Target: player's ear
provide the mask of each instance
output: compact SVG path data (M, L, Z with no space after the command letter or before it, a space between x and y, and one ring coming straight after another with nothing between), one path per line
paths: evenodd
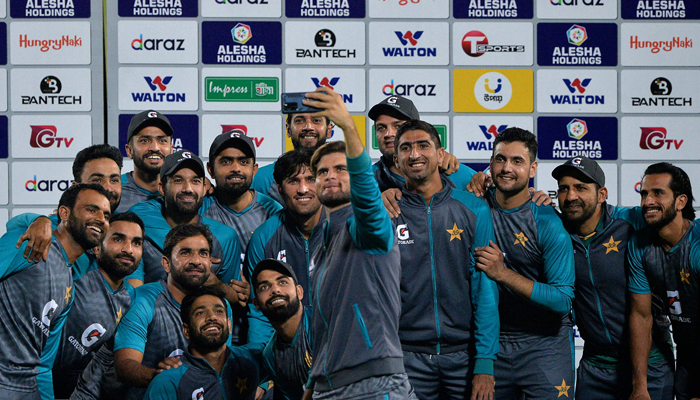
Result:
M183 323L182 328L183 333L184 337L188 340L190 339L189 331L189 327L187 324Z
M170 274L171 270L170 265L170 260L165 256L163 256L161 260L161 265L162 263L163 268L167 274Z
M297 285L296 288L298 299L301 300L304 298L304 291L302 286L301 285Z

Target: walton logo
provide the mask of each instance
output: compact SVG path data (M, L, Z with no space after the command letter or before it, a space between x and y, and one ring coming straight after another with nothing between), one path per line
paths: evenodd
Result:
M65 144L65 148L69 148L75 138L57 137L57 129L55 126L47 125L30 125L31 130L30 141L30 146L34 148L48 148L56 144L55 148L60 148L62 143Z
M40 83L40 91L45 94L57 94L61 92L62 86L61 81L57 77L53 76L45 76Z
M252 30L250 26L242 23L239 23L231 30L233 41L238 44L244 44L252 38Z
M573 82L568 79L563 79L563 81L567 87L569 91L573 94L578 90L579 93L585 93L586 89L585 88L590 84L591 80L589 77L581 81L578 77Z
M153 92L154 91L158 88L162 91L165 91L167 87L166 85L171 81L172 77L173 76L167 76L163 78L159 77L161 76L157 76L154 78L148 77L144 77L144 78Z
M500 133L504 130L508 128L508 125L501 125L497 127L494 125L487 126L483 125L479 125L479 127L484 135L486 139L490 140L493 139Z
M316 87L316 88L323 87L327 87L331 89L334 89L334 87L338 82L340 78L338 77L334 77L329 80L326 76L320 80L317 78L311 78L311 79Z
M184 51L184 39L143 39L143 34L140 34L138 38L133 40L131 44L132 49L137 50L156 51L160 50L173 51Z
M563 81L569 91L573 95L549 95L553 105L554 104L589 104L587 105L596 104L605 104L605 95L582 95L586 92L586 87L590 84L591 80L590 78L582 79L577 78L572 81L568 79L563 79ZM581 94L573 94L577 92Z
M587 125L585 121L580 119L574 119L567 124L567 128L568 136L574 139L578 140L584 137L588 132Z
M574 45L579 46L585 42L588 38L586 28L582 26L576 25L572 25L567 31L567 38L569 43Z
M107 330L103 326L98 323L95 323L86 328L81 337L81 342L84 347L89 347L97 342Z
M167 76L163 77L157 76L155 78L144 76L144 78L152 92L131 92L133 102L186 102L186 93L159 93L164 91L167 89L167 85L171 82L173 76ZM158 90L159 88L161 92L153 93Z
M395 33L402 45L405 46L409 43L413 46L416 46L418 43L417 39L420 39L424 31L416 31L414 34L410 31L406 31L406 34L399 31L395 31Z
M317 47L334 47L336 43L336 37L334 33L328 29L322 29L317 32L314 36L314 42Z
M650 150L662 149L663 148L670 150L674 147L677 151L684 142L683 138L680 140L672 139L667 139L667 132L666 128L660 127L640 127L641 131L640 146L641 149Z
M418 43L418 39L422 37L424 31L407 31L404 33L400 31L393 31L403 47L383 47L382 52L385 57L437 57L437 48L433 47L426 48L424 47L415 47Z

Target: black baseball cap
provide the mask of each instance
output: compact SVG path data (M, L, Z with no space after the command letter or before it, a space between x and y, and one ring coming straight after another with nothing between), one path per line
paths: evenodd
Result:
M171 175L178 170L185 167L189 167L200 176L205 176L205 171L204 166L200 158L196 154L184 149L166 156L160 171L160 176L165 177Z
M256 149L252 139L239 130L235 129L221 134L217 136L210 147L209 155L209 159L212 163L214 159L221 151L227 148L232 147L239 149L247 156L252 157L254 161L256 157Z
M586 157L575 157L556 167L552 172L553 177L558 180L564 176L584 177L583 181L591 181L587 183L596 183L601 187L605 187L605 174L597 162Z
M154 110L147 110L135 115L131 120L128 128L127 141L131 139L131 137L139 133L144 127L153 126L160 128L167 136L173 136L173 130L169 120L166 116Z
M420 120L420 114L411 100L401 96L395 95L386 98L371 108L368 114L369 118L375 122L380 115L388 115L403 120L413 120L411 119Z
M296 275L293 269L290 265L285 262L271 258L269 258L260 261L255 267L251 277L251 281L252 285L254 291L257 286L257 278L260 273L265 270L273 270L278 272L285 276L291 277L296 285L298 283Z

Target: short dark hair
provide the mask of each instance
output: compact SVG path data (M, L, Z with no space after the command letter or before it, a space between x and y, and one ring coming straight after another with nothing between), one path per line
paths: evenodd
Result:
M671 181L669 185L674 195L674 200L681 195L686 195L688 200L682 211L683 218L690 220L695 220L695 211L693 207L694 198L691 183L689 177L684 170L674 165L667 162L660 162L649 166L645 171L643 176L658 174L669 174L671 177Z
M144 224L141 218L136 214L132 212L128 211L127 212L114 214L110 219L110 224L121 221L127 222L134 223L140 226L143 235L145 235L145 229Z
M494 155L497 144L504 142L504 143L521 142L527 148L530 158L530 164L536 160L538 147L536 136L532 133L526 130L516 127L511 127L504 130L497 135L493 143Z
M442 148L441 140L439 134L433 125L424 121L418 120L409 120L409 121L401 125L397 131L395 138L395 149L398 149L399 141L403 134L409 131L423 131L429 134L431 139L436 147L437 149Z
M205 285L200 288L186 295L182 301L180 309L180 313L181 319L184 324L190 325L190 315L193 303L200 297L207 295L210 295L218 298L223 302L224 307L228 309L228 307L224 291L214 286L209 286Z
M73 176L75 181L81 183L81 176L84 170L85 164L90 161L103 158L111 159L116 163L121 171L123 164L123 157L117 148L108 144L99 144L90 146L78 152L73 163L72 168Z
M341 153L345 154L346 150L346 144L342 141L334 141L326 143L317 149L314 153L311 158L311 165L310 165L312 173L315 177L317 174L317 166L321 158L329 154L336 153Z
M63 192L59 201L58 208L65 206L72 210L76 204L79 194L87 190L93 190L97 192L105 197L109 200L111 197L110 193L100 185L93 183L89 184L83 183L79 183L71 186Z
M274 165L273 177L278 186L281 186L285 179L289 178L299 173L306 167L310 169L311 159L313 152L306 148L299 149L295 149L281 155L277 160Z
M171 229L167 234L165 238L163 250L164 254L168 259L172 260L172 252L176 245L185 239L192 237L201 236L205 237L208 243L211 252L213 245L213 237L209 228L203 224L181 224Z

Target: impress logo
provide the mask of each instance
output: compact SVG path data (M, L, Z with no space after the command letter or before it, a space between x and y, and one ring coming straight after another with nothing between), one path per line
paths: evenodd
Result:
M56 126L50 125L30 125L31 133L29 142L31 147L36 148L47 148L52 147L61 148L63 144L67 149L71 145L75 138L59 137L58 135Z
M663 127L641 127L640 148L644 150L652 150L663 149L672 150L672 149L679 150L684 141L683 139L679 140L675 139L667 138L667 130Z
M184 43L186 39L175 39L171 38L165 39L144 39L142 33L138 37L131 42L132 49L139 51L145 50L148 51L156 51L160 50L171 51L185 51Z
M205 77L205 101L210 102L275 102L279 101L279 79L274 77Z
M490 44L486 35L479 31L473 30L464 35L462 39L462 50L468 55L472 57L479 57L486 53L500 53L521 52L525 52L525 45L496 45Z

